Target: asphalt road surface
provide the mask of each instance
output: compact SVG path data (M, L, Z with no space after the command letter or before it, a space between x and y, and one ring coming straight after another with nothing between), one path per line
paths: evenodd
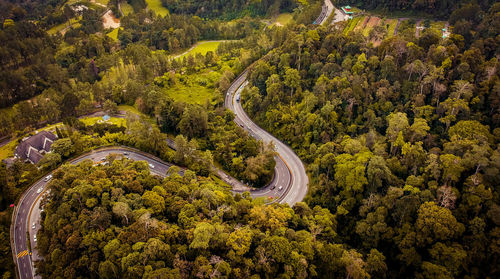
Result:
M254 137L261 140L265 143L273 142L277 153L275 172L272 182L262 189L251 191L252 197L266 197L292 206L297 202L302 201L308 190L308 178L303 164L299 158L292 149L252 122L243 109L239 101L240 94L246 83L247 69L232 84L227 93L225 103L226 107L235 113L235 122L246 130ZM44 177L32 185L23 195L14 212L13 256L18 268L19 278L40 278L34 274L36 273L32 262L39 259L36 249L35 237L40 227L40 220L41 210L39 206L42 196L46 193L47 185L51 180ZM111 154L119 154L138 161L147 161L153 174L165 176L167 171L172 165L164 162L154 157L126 148L114 147L94 151L83 155L69 163L76 164L88 159L97 163L105 161L106 157ZM31 245L28 248L28 240Z
M13 253L18 268L19 278L23 279L28 278L40 278L34 276L35 272L33 264L33 261L39 259L35 249L36 245L34 238L40 226L40 216L41 210L38 206L41 198L44 194L50 180L46 181L45 177L32 185L24 194L16 208L14 226L14 242ZM107 156L113 153L124 156L125 152L127 157L133 160L140 161L147 161L150 166L150 171L154 174L161 176L165 176L167 171L172 165L164 162L152 156L147 156L135 151L124 148L117 147L98 150L86 154L70 162L72 164L76 164L88 159L98 162L104 161ZM32 248L28 250L28 238Z
M273 142L278 156L275 157L276 163L274 180L265 188L250 192L253 197L275 197L280 202L287 203L291 206L303 200L308 190L308 178L303 163L291 148L277 139L254 123L248 116L243 109L239 100L240 94L247 83L246 79L248 72L248 68L233 82L227 92L225 99L225 106L235 113L235 122L246 130L254 137L261 140L265 143Z

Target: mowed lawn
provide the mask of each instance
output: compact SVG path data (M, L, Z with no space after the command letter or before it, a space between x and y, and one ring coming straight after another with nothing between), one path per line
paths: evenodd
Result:
M147 6L157 14L163 17L169 14L169 12L167 8L163 7L162 2L161 0L146 0Z

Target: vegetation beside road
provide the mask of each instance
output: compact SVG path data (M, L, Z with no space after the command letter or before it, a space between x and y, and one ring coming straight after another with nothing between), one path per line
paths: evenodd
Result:
M111 164L107 166L94 166L88 161L72 166L68 165L56 172L49 186L50 192L38 238L38 247L45 260L35 265L42 276L63 276L68 273L86 277L95 274L102 278L115 278L115 274L121 274L123 278L152 278L160 276L169 276L173 278L204 276L249 278L253 275L277 277L282 276L297 277L326 272L331 264L332 256L348 258L351 252L341 245L333 244L335 237L335 220L332 214L318 207L312 209L300 202L294 210L285 205L266 205L245 195L232 195L226 187L206 177L198 176L188 170L182 178L172 169L169 177L163 179L149 174L147 164L143 162L132 162L126 159L110 158ZM371 257L378 258L379 254L371 254ZM95 235L107 235L102 238Z
M494 267L500 255L495 243L499 240L500 210L497 184L500 179L500 79L497 36L500 27L491 25L500 19L500 4L496 3L487 10L476 12L477 5L466 5L452 13L448 22L456 24L451 34L445 38L430 21L417 39L415 29L416 22L411 19L402 19L396 36L382 36L377 46L370 37L385 33L374 26L367 39L363 33L370 21L358 19L356 28L347 34L321 27L314 29L298 28L290 30L281 46L256 63L249 73L249 84L241 94L241 101L247 113L259 125L293 148L305 163L310 177L310 191L305 201L308 205L328 208L335 216L341 230L337 231L341 243L347 244L365 257L359 260L361 271L368 263L367 251L379 251L385 258L383 272L368 271L372 277L451 278L475 278L496 277L499 271ZM346 277L342 270L332 268L328 276L332 278ZM495 47L486 47L491 42Z

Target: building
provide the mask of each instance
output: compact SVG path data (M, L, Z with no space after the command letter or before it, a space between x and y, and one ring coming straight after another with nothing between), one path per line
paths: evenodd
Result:
M353 18L354 12L352 10L351 6L348 5L343 7L342 6L341 10L343 14L348 18L346 19L351 19Z
M345 6L341 8L344 13L348 15L353 15L353 14L351 6L347 5L348 6Z
M23 139L16 148L14 154L15 158L19 158L30 162L34 164L38 163L45 153L50 152L51 144L57 139L56 135L50 132L46 131L41 131L33 136Z

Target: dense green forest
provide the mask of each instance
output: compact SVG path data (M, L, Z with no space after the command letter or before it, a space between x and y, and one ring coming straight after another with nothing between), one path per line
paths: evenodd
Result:
M291 145L307 164L312 183L307 202L311 207L318 205L327 208L337 216L340 240L365 253L375 248L385 256L389 277L461 278L466 277L483 278L498 275L499 252L498 248L500 216L498 184L500 161L500 78L498 67L499 4L494 4L481 18L471 19L468 30L461 30L444 41L430 30L419 37L406 40L398 36L384 40L378 48L372 48L366 38L353 32L347 35L324 28L313 30L297 28L291 29L283 45L255 65L250 75L251 85L241 94L246 110L261 125Z
M16 159L10 167L0 162L0 274L5 278L16 277L10 246L11 205L36 181L57 168L45 201L38 247L45 260L35 263L43 278L495 278L500 276L500 211L498 182L500 178L500 5L494 1L374 1L331 1L336 5L355 5L366 12L400 12L432 19L448 20L451 34L447 37L427 27L417 36L410 24L401 21L400 32L375 42L358 30L343 32L348 21L321 27L311 24L321 12L322 1L302 0L203 1L161 0L170 13L160 17L145 0L113 1L0 1L0 138L17 142L39 128L56 123L58 139L37 166ZM249 84L241 94L241 103L251 119L290 146L303 160L309 176L309 192L305 200L292 207L252 199L248 193L235 195L214 176L214 165L253 187L263 187L274 177L274 148L255 139L233 121L235 115L224 108L224 96L232 81L250 65ZM164 179L149 173L147 163L110 156L108 166L93 166L90 160L75 166L64 163L69 159L100 147L118 145L133 147L185 168L185 175L179 175L175 166ZM99 111L123 118L122 124L86 123L81 117ZM202 40L219 40L216 51L181 54ZM101 16L109 9L120 19L119 29L104 29ZM293 21L284 27L272 23L278 13L290 13ZM131 12L122 15L118 4L131 6ZM81 4L91 7L77 12L72 7ZM175 142L176 151L167 146L167 137ZM371 33L388 33L382 26Z
M271 0L249 1L239 0L190 0L162 0L162 4L174 13L187 14L193 14L202 17L219 17L230 18L236 16L240 16L243 14L248 14L253 16L266 14L269 15L275 15L281 12L289 12L298 6L297 1L291 0L281 0L279 1Z
M491 0L478 0L474 1L466 0L404 0L406 1L398 0L365 0L361 1L357 0L336 0L331 2L333 2L339 5L355 5L369 10L373 9L382 10L386 10L396 12L406 12L416 14L420 14L424 13L429 15L436 16L446 19L455 11L467 7L476 6L481 8L475 10L476 13L482 13L481 9L486 10L497 1Z
M362 258L360 254L340 244L332 244L335 237L335 217L327 210L316 207L312 209L300 202L294 209L281 205L268 206L253 200L248 196L232 195L227 188L208 178L197 176L188 171L181 177L174 168L168 172L172 175L164 179L149 175L147 163L116 159L107 167L93 167L91 162L84 162L77 166L66 166L54 174L49 201L45 207L43 227L39 235L39 249L46 259L36 265L43 277L128 278L200 278L217 277L248 278L285 276L302 278L326 273L335 266L339 268L338 275L347 276L343 268ZM374 249L369 255L368 268L374 274L384 271L383 256Z

